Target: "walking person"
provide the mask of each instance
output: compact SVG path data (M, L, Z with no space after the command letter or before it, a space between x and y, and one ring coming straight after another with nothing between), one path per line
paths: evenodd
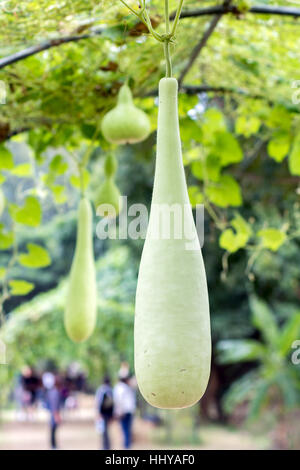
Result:
M111 421L113 417L114 407L113 394L113 390L111 386L110 377L105 377L102 385L98 389L96 393L96 406L98 417L98 428L102 434L103 439L102 444L103 450L109 450L110 448L109 426Z
M50 414L50 445L53 450L57 449L56 432L58 427L61 422L60 410L62 402L61 399L61 395L57 385L57 380L54 374L49 372L45 372L42 378L43 384L46 390L45 393L45 404Z
M119 380L114 389L114 402L115 416L119 419L123 434L124 438L124 448L128 450L131 446L132 440L132 424L135 411L136 407L136 396L135 391L133 387L130 383L130 377L128 371L123 370L121 369L119 373Z

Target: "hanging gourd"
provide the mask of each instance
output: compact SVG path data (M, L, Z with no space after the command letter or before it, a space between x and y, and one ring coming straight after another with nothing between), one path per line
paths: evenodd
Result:
M146 139L150 132L150 122L148 116L134 105L132 95L129 86L125 84L120 88L116 106L104 116L101 125L102 132L106 140L112 143L120 145L129 143L132 144L140 142Z
M3 192L0 187L0 216L1 216L4 210L5 206L5 198Z
M96 275L93 247L92 218L92 211L90 202L85 197L81 197L79 207L76 246L70 274L69 286L64 319L65 326L68 336L75 342L81 342L87 339L92 333L95 327L97 306Z
M210 374L211 344L208 293L205 271L199 242L189 200L182 158L177 105L178 84L176 79L171 77L171 65L169 53L169 44L175 33L182 4L181 0L171 32L169 32L169 23L168 2L165 1L166 35L158 35L147 20L149 16L146 9L136 15L146 21L151 33L164 44L167 67L167 78L160 79L159 88L159 103L156 163L153 194L148 228L139 270L136 299L134 342L135 346L135 369L139 388L143 396L151 405L161 408L185 408L197 402L205 392ZM176 231L177 221L169 217L170 226L169 236L165 236L159 225L159 214L161 213L165 222L174 207L178 207L183 218L180 238Z
M114 155L109 154L106 158L104 166L105 180L99 189L96 195L95 201L95 205L96 209L101 205L110 205L113 209L112 211L108 211L108 216L114 216L118 215L121 210L121 195L119 190L114 181L115 174L117 170L117 161Z

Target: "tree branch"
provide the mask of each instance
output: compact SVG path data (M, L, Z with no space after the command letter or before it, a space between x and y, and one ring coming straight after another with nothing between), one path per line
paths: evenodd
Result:
M193 85L189 85L181 84L180 91L188 95L192 95L211 92L216 93L223 94L241 95L252 99L265 101L271 106L281 104L291 111L297 114L300 113L299 107L295 106L287 106L283 103L278 102L268 99L265 95L255 94L248 93L246 90L239 88L234 88L219 86L199 85L201 86ZM148 93L144 96L158 96L158 90L153 90Z
M23 50L4 58L0 59L0 69L31 56L43 51L47 50L53 47L55 47L71 42L77 42L83 39L93 38L96 35L102 34L103 30L101 29L97 29L90 33L82 35L64 36L66 37L57 38L49 40L35 46L29 47Z
M187 73L194 63L196 59L199 55L201 51L205 46L209 38L215 29L223 14L217 14L212 20L209 26L202 37L199 42L194 48L189 58L188 62L182 71L178 80L179 89Z
M232 5L228 6L218 6L196 10L183 11L181 14L181 19L186 18L205 16L211 15L232 13L238 15L242 14L242 12L238 10L237 6ZM300 17L300 9L296 8L289 7L273 6L254 6L245 12L249 13L258 14L274 15L285 16ZM174 19L174 13L172 13L170 19Z
M55 47L71 42L77 42L81 40L90 38L103 32L103 29L96 29L92 33L81 35L67 36L46 41L38 45L30 47L4 58L0 59L0 69L43 51ZM181 12L181 19L211 15L221 15L231 13L238 15L242 14L241 13L236 6L231 6L222 5L218 6L196 10ZM300 17L300 9L289 7L253 6L246 12L257 14L278 15L285 16ZM175 19L175 12L170 15L170 20Z

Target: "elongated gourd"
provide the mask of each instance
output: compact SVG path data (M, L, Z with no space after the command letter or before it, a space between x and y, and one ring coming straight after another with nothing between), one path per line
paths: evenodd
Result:
M4 210L5 206L5 198L3 192L0 187L0 216L1 216Z
M69 337L75 342L81 342L87 339L92 333L94 329L96 321L97 300L96 287L96 277L95 264L93 250L92 221L92 211L90 202L85 198L81 198L79 207L76 247L71 269L68 294L67 298L64 321L66 330Z
M104 116L101 125L102 132L106 140L117 145L129 143L133 144L142 141L147 138L150 132L150 122L148 116L134 105L132 95L129 87L125 84L120 89L116 106Z
M142 255L137 285L134 340L135 344L135 370L140 391L146 400L152 405L159 408L185 408L197 402L205 392L210 374L211 344L208 295L205 271L199 242L189 201L182 159L177 106L178 83L175 78L163 78L159 85L159 105L156 164L154 186L149 224ZM181 237L176 236L175 223L171 223L170 237L159 235L153 236L157 231L158 214L167 215L167 211L162 211L163 205L175 205L185 211L183 232ZM193 238L193 249L188 249Z

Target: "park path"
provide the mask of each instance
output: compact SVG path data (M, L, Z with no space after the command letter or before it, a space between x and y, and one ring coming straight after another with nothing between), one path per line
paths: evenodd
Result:
M48 450L48 435L47 416L45 410L39 410L35 413L34 421L17 422L15 411L2 412L2 422L0 430L0 450ZM97 450L100 446L100 436L95 429L93 403L90 399L85 397L79 409L67 413L58 431L58 440L60 448L66 450ZM212 450L216 449L251 450L261 447L253 436L243 431L234 432L225 427L217 426L204 426L200 431L202 444L196 447L176 445L177 449L193 449ZM158 441L155 428L152 423L136 418L134 422L134 438L133 449L166 449L167 447ZM110 431L113 449L122 449L122 437L118 422L113 422ZM176 447L168 445L168 450Z

